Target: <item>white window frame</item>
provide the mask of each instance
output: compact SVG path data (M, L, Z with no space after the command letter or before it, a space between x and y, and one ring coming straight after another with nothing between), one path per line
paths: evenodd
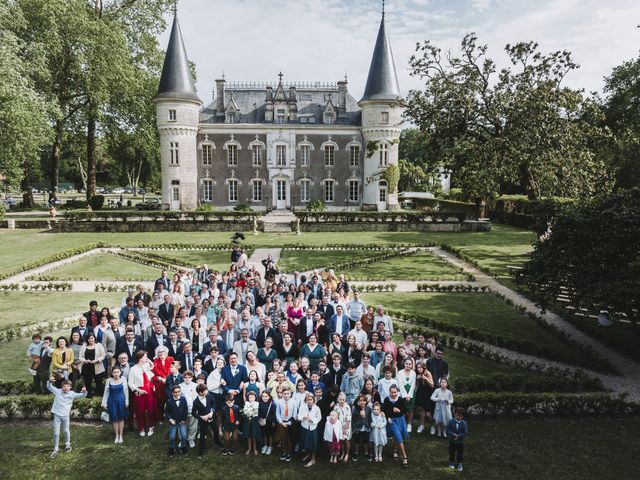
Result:
M237 179L229 179L227 183L228 185L228 201L231 202L237 202L238 200L238 187L239 183Z
M262 179L256 179L252 181L252 202L263 202L264 198L264 187Z
M239 151L238 145L234 143L235 144L228 144L226 148L227 150L227 162L228 166L233 167L238 166L238 149Z
M312 184L311 180L307 179L303 179L299 181L300 189L300 200L303 204L304 203L310 202L311 198L311 184Z
M202 200L205 202L212 202L213 200L213 180L211 179L203 179L202 184Z
M258 144L253 144L252 146L251 144L252 156L252 164L255 168L256 167L262 166L262 146Z
M280 145L276 145L276 166L287 166L287 146L282 144L278 144Z
M334 167L335 165L335 153L336 149L335 145L329 144L328 144L324 146L324 163L325 167Z
M386 143L381 143L379 147L379 166L388 166L388 144Z
M327 179L323 181L323 196L325 203L331 203L335 202L335 180L331 179Z
M311 154L311 146L307 144L305 144L300 146L300 165L303 166L310 166Z
M173 166L179 166L179 143L177 142L169 142L170 158L170 165Z
M202 144L202 162L203 166L212 166L213 154L213 145L209 143L205 143L207 144Z
M360 181L357 179L350 179L347 181L348 191L348 198L350 203L358 203L360 200Z
M351 144L348 146L349 152L349 163L350 167L359 167L360 165L360 145L358 144Z

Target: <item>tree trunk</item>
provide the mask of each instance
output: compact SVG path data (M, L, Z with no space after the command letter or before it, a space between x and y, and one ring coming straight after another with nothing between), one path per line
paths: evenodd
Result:
M32 187L32 183L31 166L28 160L23 163L24 176L21 185L23 192L22 199L23 197L23 206L27 208L33 208L35 205L35 201L33 195Z
M58 120L55 127L55 136L52 148L51 157L51 169L50 188L51 192L57 192L59 183L60 154L61 140L62 137L63 123L62 121Z
M519 168L522 185L525 189L529 200L537 200L541 198L540 186L533 173L527 164L521 164Z
M94 107L90 106L88 115L87 136L87 182L86 197L88 202L96 193L96 172L97 168L96 151L96 113Z

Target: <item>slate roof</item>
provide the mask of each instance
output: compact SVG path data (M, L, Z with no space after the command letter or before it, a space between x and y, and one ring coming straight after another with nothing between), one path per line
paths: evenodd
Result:
M185 48L182 37L177 15L175 15L169 40L165 56L160 82L156 99L166 99L189 100L202 103L197 94L189 66Z
M372 100L394 100L401 97L391 45L386 30L384 18L383 15L381 22L371 62L367 81L364 93L361 101Z

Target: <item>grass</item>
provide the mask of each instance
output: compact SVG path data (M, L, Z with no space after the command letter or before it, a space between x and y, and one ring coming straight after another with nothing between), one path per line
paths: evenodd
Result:
M445 261L438 258L429 252L419 253L419 254L376 262L363 266L351 269L344 273L348 280L371 280L376 281L399 280L464 280L466 277L458 272Z
M31 338L18 338L8 342L4 342L0 343L0 381L23 380L27 380L31 381L31 377L27 370L30 365L30 360L26 355L27 346L31 343ZM50 332L42 331L43 336L50 335L54 341L60 336L69 337L71 328L66 330Z
M296 271L303 272L318 269L331 268L332 266L347 262L368 258L381 253L375 252L358 250L324 251L316 251L310 250L306 251L283 249L281 255L278 265L279 270L285 272L292 272Z
M456 474L447 467L448 455L447 441L413 433L407 445L410 464L406 470L391 459L391 447L385 447L383 465L360 461L337 465L329 465L324 445L318 457L318 464L310 469L303 469L298 456L290 463L279 462L277 455L248 459L222 456L219 451L209 448L204 459L197 459L192 449L187 458L169 459L167 455L166 426L158 426L156 435L150 438L141 438L127 431L124 445L113 445L111 426L72 423L72 453L61 453L54 461L48 458L52 443L50 422L30 422L0 423L0 437L13 440L4 443L0 471L0 478L7 479L95 478L98 465L100 479L143 478L200 478L204 471L220 472L226 479L274 479L303 477L308 480L324 479L328 477L401 479L410 478L448 479L461 478L490 480L495 479L574 480L589 478L632 478L640 467L640 457L629 454L630 442L640 427L640 418L605 418L582 418L470 419L465 451L465 472ZM571 439L570 451L566 439ZM246 443L241 440L241 452Z
M0 294L0 329L27 325L43 321L54 320L59 320L67 316L83 313L89 309L88 305L91 300L97 300L101 309L104 305L110 308L120 304L120 300L125 294L121 293L47 292L5 292Z
M446 349L444 357L449 364L450 376L453 383L457 377L465 377L471 375L488 375L496 373L515 374L524 374L530 376L538 375L530 370L528 370L471 355L463 352L450 349Z
M101 253L94 255L90 255L70 264L45 272L44 276L49 277L53 277L57 280L126 281L150 281L154 280L160 276L160 271L156 268L151 267L106 253Z
M440 293L370 293L363 298L367 304L377 305L382 304L388 309L402 311L412 315L427 317L456 326L472 327L482 332L536 343L552 354L551 358L573 365L580 365L584 363L583 352L564 342L550 331L540 326L534 321L521 314L498 298L490 294Z
M194 267L201 264L207 264L210 270L227 271L231 264L230 255L230 251L167 251L157 250L159 251L153 251L153 254L163 256L172 259L179 259L185 266ZM144 251L141 251L140 254L144 255Z
M398 243L423 243L448 244L460 249L478 261L481 266L509 274L506 265L519 265L527 258L522 255L530 250L535 237L531 231L503 225L494 225L491 232L450 233L444 232L364 232L304 233L299 236L288 234L271 234L247 235L246 243L250 245L279 247L285 243L296 244L305 244L317 246L340 243L392 245ZM230 242L231 232L155 232L151 235L143 232L117 233L57 233L20 229L13 230L3 229L0 233L0 241L12 248L0 251L0 272L12 271L22 264L48 256L57 251L74 248L101 241L111 245L133 246L142 244L181 243L187 245L205 245Z

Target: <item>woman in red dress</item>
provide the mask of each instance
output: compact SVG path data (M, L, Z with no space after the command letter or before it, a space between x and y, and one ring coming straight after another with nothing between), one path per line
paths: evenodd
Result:
M144 350L138 350L135 356L136 364L130 368L128 383L129 388L132 393L132 400L133 410L139 432L141 436L145 436L145 429L148 429L148 436L153 435L156 418L156 399L154 393L154 387L152 382L153 374L151 368L152 365Z
M152 371L154 375L153 382L155 389L155 393L157 413L157 418L162 418L164 412L164 408L166 400L166 390L165 385L167 376L170 374L170 367L174 360L172 356L168 356L168 348L163 345L157 347L155 352L156 356L153 363L153 367Z

